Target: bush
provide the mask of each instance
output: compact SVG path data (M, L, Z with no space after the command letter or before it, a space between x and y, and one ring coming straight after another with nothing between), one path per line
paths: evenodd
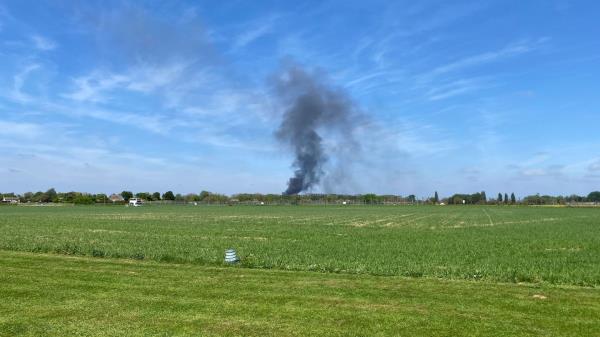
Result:
M90 195L80 195L76 197L75 197L73 201L74 204L87 204L87 205L96 203L95 202L95 199Z

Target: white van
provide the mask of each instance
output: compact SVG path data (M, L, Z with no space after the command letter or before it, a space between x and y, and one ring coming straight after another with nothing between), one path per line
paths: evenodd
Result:
M133 206L135 207L142 206L143 204L142 199L134 198L130 199L129 200L129 206Z

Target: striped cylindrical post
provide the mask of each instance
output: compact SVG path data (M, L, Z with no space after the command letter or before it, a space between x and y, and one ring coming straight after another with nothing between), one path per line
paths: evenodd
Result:
M227 249L225 252L225 262L228 263L235 263L239 262L239 258L238 258L235 250L233 249Z

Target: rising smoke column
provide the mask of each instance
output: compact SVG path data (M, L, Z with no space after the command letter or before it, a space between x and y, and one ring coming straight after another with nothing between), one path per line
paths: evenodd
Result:
M277 139L292 150L295 158L292 165L295 169L294 176L289 179L287 188L284 194L290 195L309 190L318 184L324 175L323 166L328 159L323 142L322 135L326 136L327 140L352 146L356 144L352 137L352 131L356 122L357 110L353 103L341 89L329 87L319 75L314 73L309 73L296 65L291 65L283 68L275 78L275 91L282 104L284 110L282 122L275 134Z

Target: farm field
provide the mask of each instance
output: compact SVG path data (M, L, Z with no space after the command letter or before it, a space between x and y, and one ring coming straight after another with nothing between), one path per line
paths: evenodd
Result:
M0 336L310 336L318 335L359 336L395 335L406 336L600 336L600 210L587 208L382 206L171 206L128 208L120 206L42 207L0 207L0 330ZM234 247L243 260L236 266L223 265L223 252Z
M242 267L397 276L482 280L500 282L541 282L553 284L591 286L600 286L600 209L515 207L353 206L277 206L203 207L183 206L130 208L119 206L76 207L0 207L0 250L135 259L217 266L222 265L224 249L235 248L242 259Z

